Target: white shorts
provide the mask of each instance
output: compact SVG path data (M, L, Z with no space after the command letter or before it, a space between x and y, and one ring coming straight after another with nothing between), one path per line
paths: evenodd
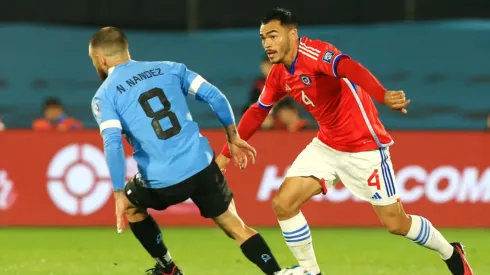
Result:
M357 197L374 205L389 205L398 201L399 197L396 191L395 177L390 155L388 148L354 153L344 152L338 151L328 146L315 137L312 142L300 153L286 174L286 178L293 177L307 177L312 176L324 181L326 189L333 187L339 180Z

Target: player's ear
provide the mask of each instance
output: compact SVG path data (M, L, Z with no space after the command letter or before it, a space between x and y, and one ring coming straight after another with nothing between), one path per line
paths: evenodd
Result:
M107 67L107 59L102 55L98 55L97 57L99 60L99 64L100 64L105 67Z
M298 33L297 28L293 27L292 27L289 32L290 35L292 39L296 39L298 37Z

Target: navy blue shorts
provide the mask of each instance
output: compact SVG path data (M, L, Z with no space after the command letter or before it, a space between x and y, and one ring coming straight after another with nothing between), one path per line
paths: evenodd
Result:
M183 202L190 198L196 205L199 209L202 216L206 218L214 218L219 216L227 210L233 198L233 193L229 187L225 178L216 163L213 160L210 165L198 173L187 179L177 184L168 187L155 189L146 187L144 180L137 176L133 177L125 186L125 193L130 202L138 208L146 209L151 208L157 210L164 210L169 207Z

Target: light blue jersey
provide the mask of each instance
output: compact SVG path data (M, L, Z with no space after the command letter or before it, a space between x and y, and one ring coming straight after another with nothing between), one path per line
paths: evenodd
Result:
M201 135L197 123L193 121L185 96L191 96L198 100L209 103L224 126L235 124L234 116L228 101L220 91L197 74L187 69L184 64L169 62L146 62L128 61L109 70L109 75L95 95L92 102L92 109L104 139L104 149L115 191L123 189L125 184L126 167L121 137L123 133L134 149L133 155L142 178L147 182L149 188L161 188L178 184L207 167L213 160L213 151L207 139Z

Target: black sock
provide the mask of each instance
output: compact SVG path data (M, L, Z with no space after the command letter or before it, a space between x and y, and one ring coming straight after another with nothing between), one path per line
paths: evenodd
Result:
M133 233L150 255L158 262L161 267L165 269L165 272L171 273L174 266L174 264L166 246L163 241L161 232L159 227L155 221L149 214L147 218L140 222L133 223L129 223L131 229Z
M279 265L273 255L269 247L266 242L260 234L256 234L247 240L241 245L241 249L244 254L249 260L257 265L264 273L268 275L272 275L281 269Z

